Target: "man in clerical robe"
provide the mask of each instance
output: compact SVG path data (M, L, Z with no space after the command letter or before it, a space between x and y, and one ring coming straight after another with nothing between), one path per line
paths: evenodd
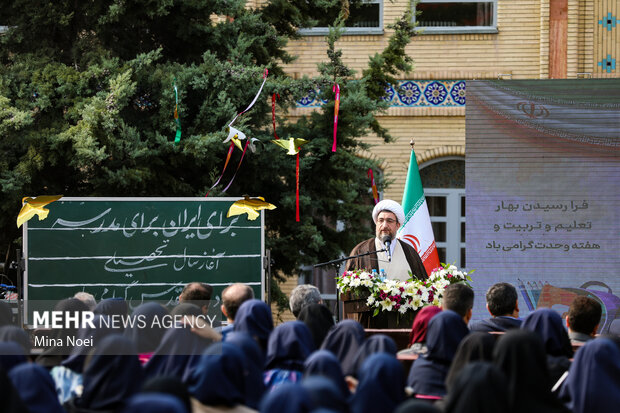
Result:
M375 226L375 237L362 242L355 246L351 252L350 256L371 252L371 254L347 260L346 270L354 270L361 269L369 271L375 269L380 274L383 269L387 278L405 281L411 277L425 280L428 276L420 256L411 245L395 237L405 218L404 210L401 205L392 200L383 200L375 205L372 215Z

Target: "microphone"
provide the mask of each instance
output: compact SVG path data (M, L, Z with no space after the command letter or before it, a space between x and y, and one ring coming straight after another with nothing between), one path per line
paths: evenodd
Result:
M385 244L388 257L388 261L392 262L391 261L391 248L390 250L392 238L390 235L384 235L381 239L381 241Z

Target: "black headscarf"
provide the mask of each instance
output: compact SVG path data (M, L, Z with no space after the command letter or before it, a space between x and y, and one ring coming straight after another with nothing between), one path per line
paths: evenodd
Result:
M30 339L28 333L21 328L13 325L6 325L0 328L0 342L14 342L20 345L23 349L25 354L30 355L31 345Z
M333 326L328 333L323 342L321 349L329 350L337 357L341 364L344 376L355 374L355 357L359 348L365 340L365 332L363 327L359 322L349 319L345 319Z
M297 383L285 382L274 388L274 390L266 394L260 404L260 413L309 413L314 410L314 406L307 390L301 384Z
M273 320L270 307L264 302L257 299L252 299L244 302L239 308L235 317L235 321L232 328L236 332L243 332L247 333L258 342L264 353L266 353L268 339L270 334L274 330Z
M490 363L486 362L475 361L464 366L456 375L446 398L444 413L468 413L472 412L481 413L494 413L501 412L509 408L508 395L508 383L506 378L502 371L497 367Z
M95 328L93 328L87 324L82 328L78 328L77 337L80 339L88 339L93 336L94 347L97 347L104 338L114 333L114 329L110 328L100 319L107 316L96 314L95 315L92 323ZM92 348L87 346L75 346L72 350L70 354L65 360L61 362L61 365L78 373L82 373L85 359Z
M376 353L368 357L362 365L358 373L359 382L356 391L351 400L351 408L354 413L369 413L382 412L389 413L393 412L398 404L403 401L405 396L404 391L405 384L403 367L399 361L393 355L385 353Z
M513 329L506 332L495 345L493 356L494 363L502 370L508 379L509 389L509 405L513 407L513 413L562 412L566 411L559 401L551 394L551 387L543 343L538 335L530 331Z
M76 406L93 410L111 410L120 408L127 399L139 391L142 386L143 377L142 370L134 344L127 338L117 334L113 334L104 338L97 346L90 361L83 371L84 390L81 397L75 402Z
M154 352L166 331L165 327L161 326L161 322L162 318L169 314L166 308L159 304L154 302L148 302L136 307L132 313L132 317L137 320L144 321L144 324L136 322L132 326L128 326L124 332L125 337L129 338L135 345L139 354ZM159 323L152 323L156 318L160 321Z
M36 363L50 369L61 364L68 356L71 352L72 347L67 344L67 337L76 337L78 332L78 328L72 325L67 327L53 329L52 336L54 343L63 342L62 346L54 345L44 350L35 360ZM88 311L88 306L80 300L75 298L70 298L59 301L54 308L55 311L69 312L71 313Z
M567 406L575 413L600 413L616 411L620 408L620 347L613 341L606 337L601 337L588 342L576 352L576 356L570 368L569 373L560 393L560 398L569 400Z
M246 374L245 385L246 405L251 408L257 409L266 389L263 378L265 359L263 354L257 342L246 333L233 331L226 335L225 342L238 346L245 356L246 360L244 367Z
M185 385L177 378L166 376L159 376L146 381L142 388L141 393L153 393L168 394L177 398L182 402L188 412L192 411L190 394Z
M554 383L570 368L570 359L573 355L572 348L569 337L561 317L556 311L546 308L541 308L529 314L522 323L521 328L526 330L533 331L541 337L547 356L546 358L551 382Z
M5 369L0 364L0 389L2 396L2 411L6 413L29 413L29 411L19 395L12 382L9 378Z
M343 397L347 398L350 396L350 392L346 383L339 361L334 354L326 350L318 350L311 354L306 360L304 367L304 377L321 376L329 378L337 390L339 390Z
M239 404L245 404L245 372L243 366L247 361L240 348L230 343L220 342L211 345L202 355L191 375L189 391L192 395L204 405L233 407Z
M302 385L307 391L316 409L323 408L335 413L350 413L347 397L335 387L333 381L324 376L319 376L318 375L303 378Z
M11 341L7 342L0 342L0 364L7 372L11 371L13 367L28 362L27 358L22 346L14 342Z
M373 354L381 352L387 353L395 356L397 352L397 345L391 337L383 334L374 334L366 339L362 344L355 355L354 370L356 376L365 360Z
M407 385L412 388L415 394L420 395L438 397L443 397L446 393L445 380L450 366L460 342L466 337L469 332L468 328L461 316L452 310L444 310L433 317L429 323L426 341L428 352L417 359L411 367L407 381Z
M167 376L173 376L187 383L192 369L198 361L202 353L212 342L197 335L191 332L190 328L178 327L168 329L164 335L159 345L152 356L144 366L145 373L146 377Z
M314 342L309 329L302 321L289 321L277 326L269 336L267 355L265 362L265 370L276 369L294 370L299 372L303 371L304 363L306 359L314 350Z
M65 413L59 402L55 389L54 381L46 369L34 363L25 363L12 369L9 376L19 396L27 407L30 413Z
M330 328L334 326L334 321L330 310L324 304L311 304L302 308L297 318L298 320L303 322L307 325L311 332L314 340L315 348L320 348L320 347Z
M493 359L493 350L496 340L491 334L480 332L474 332L467 335L461 342L458 347L446 378L446 386L449 391L453 382L457 375L468 363L476 361L486 361L491 362Z

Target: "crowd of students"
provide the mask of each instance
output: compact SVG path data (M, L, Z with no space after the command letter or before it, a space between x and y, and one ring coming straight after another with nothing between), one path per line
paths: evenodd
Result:
M262 301L246 297L227 317L231 325L223 334L209 327L143 328L82 328L62 333L94 338L97 346L68 348L52 345L36 357L31 357L31 343L27 332L7 322L6 308L0 306L0 386L2 394L1 411L38 413L57 412L195 412L349 412L353 413L390 412L575 412L615 412L620 404L620 339L614 335L597 337L580 346L575 354L561 317L554 311L545 308L534 311L520 323L497 334L469 330L473 293L469 288L449 286L441 308L427 306L418 313L412 327L409 349L399 353L396 343L387 335L376 334L369 336L358 322L345 319L335 324L327 308L319 302L299 304L298 320L281 323L275 327L270 307ZM128 304L122 300L103 300L93 309L96 318L129 313ZM150 319L168 314L168 310L157 303L144 303L130 313ZM56 307L68 311L86 311L90 308L77 298L60 301ZM172 310L177 314L196 316L202 313L202 308L186 303ZM401 358L416 358L408 372Z

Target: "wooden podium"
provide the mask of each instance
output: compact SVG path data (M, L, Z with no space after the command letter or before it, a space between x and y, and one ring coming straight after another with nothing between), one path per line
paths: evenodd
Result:
M387 312L381 311L377 316L373 316L374 309L369 308L366 304L367 296L355 296L349 293L339 295L343 305L343 318L358 321L365 329L367 337L374 334L384 334L393 338L397 345L398 351L407 348L410 332L416 313L411 313L404 315L394 312Z

